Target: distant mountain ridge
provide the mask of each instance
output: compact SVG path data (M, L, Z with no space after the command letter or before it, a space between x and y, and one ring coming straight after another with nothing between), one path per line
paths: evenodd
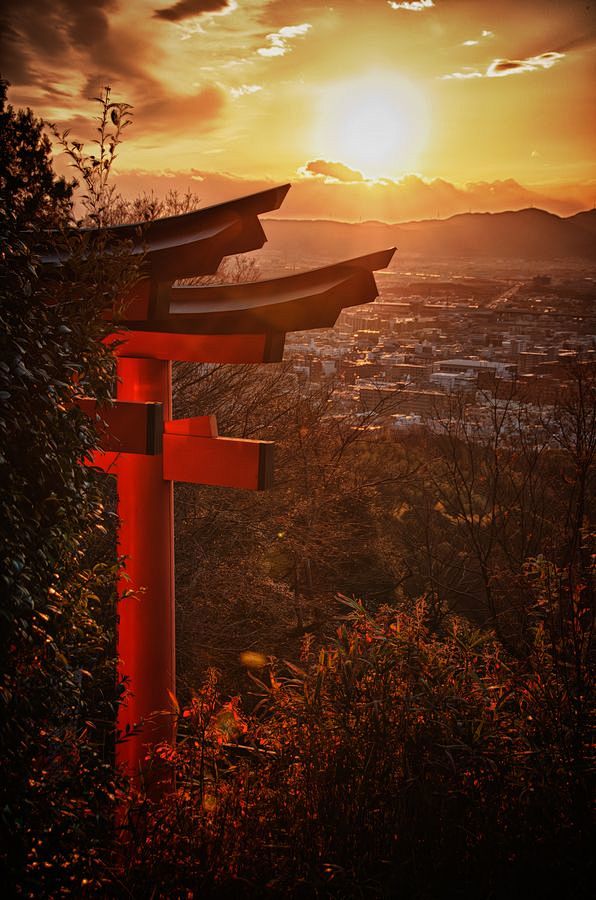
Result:
M337 257L339 247L344 258L395 245L403 256L414 255L438 257L476 257L541 259L578 258L596 261L596 210L589 210L564 218L540 209L528 208L523 210L492 213L462 213L446 219L414 221L395 224L376 222L351 223L329 220L313 220L270 218L265 221L269 252L279 252L292 257Z

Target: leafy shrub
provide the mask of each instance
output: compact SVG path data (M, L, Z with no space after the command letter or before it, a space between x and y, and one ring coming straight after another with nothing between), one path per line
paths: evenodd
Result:
M68 228L73 186L53 175L49 142L31 111L18 112L6 104L6 83L0 89L0 455L2 486L0 515L3 602L1 607L0 656L2 670L0 748L3 766L0 805L2 863L9 874L5 889L26 895L51 896L68 890L76 894L103 881L105 861L98 848L108 846L115 786L111 746L116 703L114 631L115 611L115 557L87 567L85 552L106 526L102 484L92 470L81 464L96 444L95 428L73 403L76 396L109 397L113 376L112 353L102 341L108 326L101 313L128 284L133 273L125 257L105 254ZM38 249L45 245L68 261L51 271L41 264Z

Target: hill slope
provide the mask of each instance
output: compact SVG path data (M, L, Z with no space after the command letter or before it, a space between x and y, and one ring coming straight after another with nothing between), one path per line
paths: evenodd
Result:
M579 258L596 261L596 211L590 210L565 219L537 208L499 213L473 213L456 215L448 219L390 224L378 222L350 223L327 220L298 220L268 219L266 225L270 252L280 252L291 258L310 257L337 257L339 247L344 258L395 245L403 256L522 258L538 259Z

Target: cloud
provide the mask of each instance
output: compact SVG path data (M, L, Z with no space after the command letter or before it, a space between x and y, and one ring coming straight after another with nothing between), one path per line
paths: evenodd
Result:
M526 72L534 72L551 68L564 58L565 54L553 51L549 51L535 56L520 60L504 59L495 59L488 67L485 72L465 66L462 70L439 76L440 80L459 80L474 79L486 77L499 77Z
M304 166L299 169L297 173L305 177L311 177L322 176L327 179L337 182L352 183L363 182L366 180L361 172L350 167L340 162L336 162L319 159L307 162Z
M476 69L468 67L464 67L463 70L454 72L440 76L439 76L441 80L464 80L469 79L482 78L483 74Z
M287 41L307 33L312 27L310 23L304 23L299 25L282 27L278 32L269 34L265 37L269 42L271 46L259 48L256 53L264 57L284 56L290 49Z
M93 3L82 3L77 0L30 0L26 3L14 4L9 19L3 16L0 26L0 59L2 63L2 74L15 84L32 83L44 84L44 80L39 71L40 62L47 61L53 65L60 64L73 47L84 53L92 50L101 60L103 48L109 40L110 27L109 16L115 5L114 0L97 0Z
M28 85L28 94L22 94L25 103L34 105L39 113L62 129L70 128L72 134L87 141L95 127L88 98L98 95L106 84L113 85L112 99L129 101L134 107L134 127L130 133L133 143L173 136L193 137L213 128L220 121L230 100L228 91L208 81L200 83L163 78L164 52L157 39L167 31L150 13L134 27L121 14L119 0L95 0L85 3L80 0L25 0L11 12L11 28L0 28L0 65L3 75L16 86L24 84ZM219 1L220 10L227 5Z
M8 77L12 84L21 84L34 83L37 79L32 67L32 60L25 47L21 34L6 21L0 20L0 57L2 61L2 75Z
M264 57L284 56L288 49L287 45L283 44L284 45L274 45L270 47L266 48L259 48L257 51L258 54Z
M160 90L137 103L134 109L134 126L135 138L139 133L157 134L164 133L169 137L175 135L187 136L199 130L202 132L214 126L220 119L227 101L226 93L219 86L207 85L192 94L173 94Z
M387 180L382 186L366 181L350 181L321 177L305 177L296 179L280 211L273 216L284 218L333 218L346 221L366 219L393 222L449 216L467 211L492 212L536 206L562 215L569 215L592 206L595 183L568 184L555 187L551 184L530 189L511 179L463 184L457 184L441 179L426 179L414 174L395 180ZM116 187L131 198L153 190L160 196L172 189L200 191L201 206L221 202L272 186L275 182L265 179L243 179L229 174L200 169L183 172L170 170L159 173L134 170L116 175Z
M486 77L501 77L514 74L537 71L541 69L549 69L563 59L565 54L557 52L551 51L521 60L501 59L496 59L491 63L486 72Z
M173 22L178 22L185 19L210 14L217 14L221 15L230 13L237 9L237 4L236 0L179 0L174 5L166 7L162 9L154 10L154 17Z
M257 93L263 89L261 85L253 84L243 84L238 87L234 87L230 88L230 94L233 99L237 99L242 96Z
M220 122L228 101L227 93L217 85L206 85L189 94L174 94L153 83L146 93L135 102L133 112L133 126L125 143L139 139L152 139L159 142L165 140L169 143L173 138L194 136L208 132ZM93 123L88 114L74 113L68 118L61 118L57 123L60 130L67 129L79 139L85 141L94 136L90 130Z
M388 0L388 5L395 10L403 10L419 12L434 6L433 0L411 0L411 2L395 2L395 0Z
M479 38L475 39L469 39L462 42L462 46L470 47L473 46L478 46L481 42L482 39L486 39L494 37L494 33L489 30L483 29L480 34Z

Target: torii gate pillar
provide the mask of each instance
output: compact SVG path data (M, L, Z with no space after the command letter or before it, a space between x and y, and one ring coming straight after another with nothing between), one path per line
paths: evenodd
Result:
M119 583L119 596L132 592L119 605L118 651L120 676L126 678L131 688L127 698L119 708L118 726L122 736L126 737L126 724L144 722L143 726L117 745L117 759L126 774L138 780L148 748L173 740L175 726L172 699L175 694L175 622L173 522L173 482L164 479L162 454L150 455L123 453L117 459L118 514L120 519L118 546L119 555L126 557L126 565ZM117 362L118 383L117 400L140 402L162 402L165 420L172 419L171 380L171 362L147 358L119 358ZM156 771L151 778L160 778Z
M394 248L288 277L244 284L209 286L174 285L175 280L215 273L223 258L261 248L266 238L257 216L278 208L290 185L170 218L108 229L108 238L130 240L133 253L143 256L140 282L125 304L125 316L110 311L115 327L118 384L116 402L100 408L93 398L77 397L77 403L100 425L101 447L88 462L117 476L119 527L118 549L126 564L118 585L120 597L118 639L119 675L126 680L126 695L118 713L117 764L136 786L142 783L158 794L171 779L166 763L161 770L152 753L158 745L172 745L175 737L175 640L173 498L173 481L255 490L267 489L272 483L272 442L218 437L215 419L210 415L172 421L171 360L226 364L280 362L285 332L333 326L342 308L372 301L379 293L372 273L389 265ZM59 253L51 253L45 261L53 267L62 263Z

